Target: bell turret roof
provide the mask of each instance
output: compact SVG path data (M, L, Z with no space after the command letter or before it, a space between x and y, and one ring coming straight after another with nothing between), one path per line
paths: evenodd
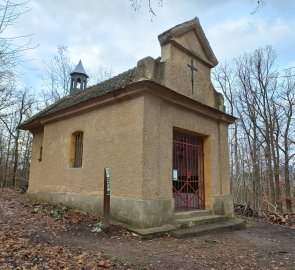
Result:
M86 76L88 79L89 77L86 72L82 64L81 60L79 60L79 62L75 68L70 74L70 75L77 74L82 74Z

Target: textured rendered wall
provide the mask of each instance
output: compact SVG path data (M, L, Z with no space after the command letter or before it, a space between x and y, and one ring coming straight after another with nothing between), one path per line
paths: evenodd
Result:
M172 198L172 152L173 130L175 128L193 132L197 135L203 136L204 142L204 163L205 185L206 208L212 207L212 196L221 195L229 195L229 172L228 168L227 137L227 129L226 124L221 124L220 129L217 121L208 118L174 105L152 95L146 95L145 100L144 137L144 165L143 193L145 199L160 198Z
M228 140L227 142L228 134L228 126L224 123L220 123L219 127L220 145L220 153L221 171L222 185L220 190L220 194L223 195L229 195L230 193L230 180L229 173L230 169L229 164L229 157Z
M215 91L212 85L210 76L211 72L210 68L201 62L195 59L193 61L198 72L194 72L194 90L192 94L191 71L187 65L192 63L191 62L192 57L172 44L169 43L162 47L162 60L165 64L163 77L161 83L177 92L196 100L211 107L215 107L214 99L215 97ZM206 59L203 51L200 45L197 41L196 35L192 31L177 39L179 43L190 50L195 52L199 55Z
M159 97L146 93L145 95L110 105L79 115L46 125L43 133L34 133L32 161L29 190L31 194L38 193L40 198L72 204L82 208L101 212L102 208L103 182L103 167L111 167L111 216L116 220L142 227L159 226L170 221L173 217L172 172L172 151L173 129L189 131L193 134L203 136L204 142L204 164L206 209L217 208L223 211L223 196L229 195L229 183L227 137L227 125L173 104ZM84 140L83 163L82 168L70 168L69 163L70 141L72 132L82 130L84 134ZM43 153L42 162L38 161L40 148L43 140ZM217 195L220 200L214 200Z
M32 162L29 191L33 193L38 191L63 192L94 195L96 194L103 195L103 167L110 167L111 171L111 190L113 196L122 196L132 198L142 198L142 185L143 149L142 145L143 135L143 97L138 97L131 100L124 101L79 115L46 125L44 130L43 149L43 158L41 162L35 161L38 157L37 150L41 140L41 134L34 135ZM81 130L84 132L83 153L83 163L81 168L70 168L69 163L69 150L71 135L76 130Z

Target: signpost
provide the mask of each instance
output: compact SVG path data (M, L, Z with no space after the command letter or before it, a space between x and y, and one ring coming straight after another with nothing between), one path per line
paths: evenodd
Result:
M105 168L104 171L104 193L103 212L103 230L106 232L108 232L110 228L110 170L109 168Z

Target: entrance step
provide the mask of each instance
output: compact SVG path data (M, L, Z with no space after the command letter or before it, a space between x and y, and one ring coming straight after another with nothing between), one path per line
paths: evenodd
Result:
M174 215L174 220L169 224L164 224L160 227L144 228L136 228L132 226L120 224L125 227L129 230L135 233L142 238L149 239L153 237L163 235L166 233L177 238L199 236L206 234L208 234L230 230L244 229L246 227L246 223L240 219L233 217L224 216L220 215L214 215L211 210L202 210L198 211L176 212Z
M213 233L222 232L228 230L232 230L243 229L247 226L246 225L243 221L237 218L227 218L222 221L215 223L207 223L200 225L192 227L189 227L183 228L176 230L170 232L171 235L177 238L181 238L195 236L199 236Z
M176 218L174 221L173 225L178 228L187 228L199 226L209 224L222 222L228 220L229 218L225 216L217 215L208 215L206 216L201 216L186 218Z
M175 219L194 218L192 217L195 217L208 216L213 214L212 211L213 210L198 210L196 211L191 211L175 212L174 215Z

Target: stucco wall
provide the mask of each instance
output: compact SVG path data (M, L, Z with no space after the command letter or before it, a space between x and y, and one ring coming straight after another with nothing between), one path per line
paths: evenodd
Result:
M207 59L207 57L202 46L200 41L197 35L196 34L195 30L191 30L183 35L176 38L177 41L184 47L188 48L193 52L197 54L203 59Z
M175 129L201 136L204 141L205 209L212 209L213 205L223 213L223 196L229 195L229 181L227 135L227 124L210 118L188 109L180 105L176 105L162 97L147 92L142 95L111 104L71 117L45 125L44 132L34 133L32 163L29 189L29 193L39 193L40 197L55 201L63 201L86 209L102 211L103 183L103 167L111 167L111 215L114 219L142 227L158 226L172 219L174 210L172 188L172 153L173 131ZM70 168L69 161L71 134L78 130L84 131L83 156L83 163L81 168ZM39 154L39 148L43 144L43 154L42 161L38 162ZM213 200L217 195L219 200Z
M133 198L142 198L142 185L143 149L142 145L143 135L143 97L138 97L131 100L123 101L98 109L56 122L48 124L44 127L43 150L43 158L41 162L35 161L38 157L37 152L41 140L42 134L34 136L31 174L29 192L41 191L76 193L94 195L103 195L103 167L110 167L111 171L111 190L113 196L121 196ZM78 130L84 131L83 154L83 163L81 168L70 168L69 163L69 151L71 134Z
M194 70L194 87L192 93L192 83L191 81L192 77L190 69L187 65L192 63L191 62L192 57L170 43L162 47L162 60L164 63L164 70L162 79L161 83L166 86L181 94L191 98L198 101L211 107L215 106L214 100L215 96L215 91L212 85L210 75L211 77L211 72L210 68L201 62L194 59L194 65L198 71L196 73Z
M229 195L229 177L227 139L227 124L223 123L219 124L217 121L172 104L158 97L150 95L145 95L144 141L144 163L143 196L145 199L162 198L172 198L172 153L173 129L183 130L183 132L191 132L196 135L202 136L204 143L204 172L206 208L212 208L212 196L223 195Z

